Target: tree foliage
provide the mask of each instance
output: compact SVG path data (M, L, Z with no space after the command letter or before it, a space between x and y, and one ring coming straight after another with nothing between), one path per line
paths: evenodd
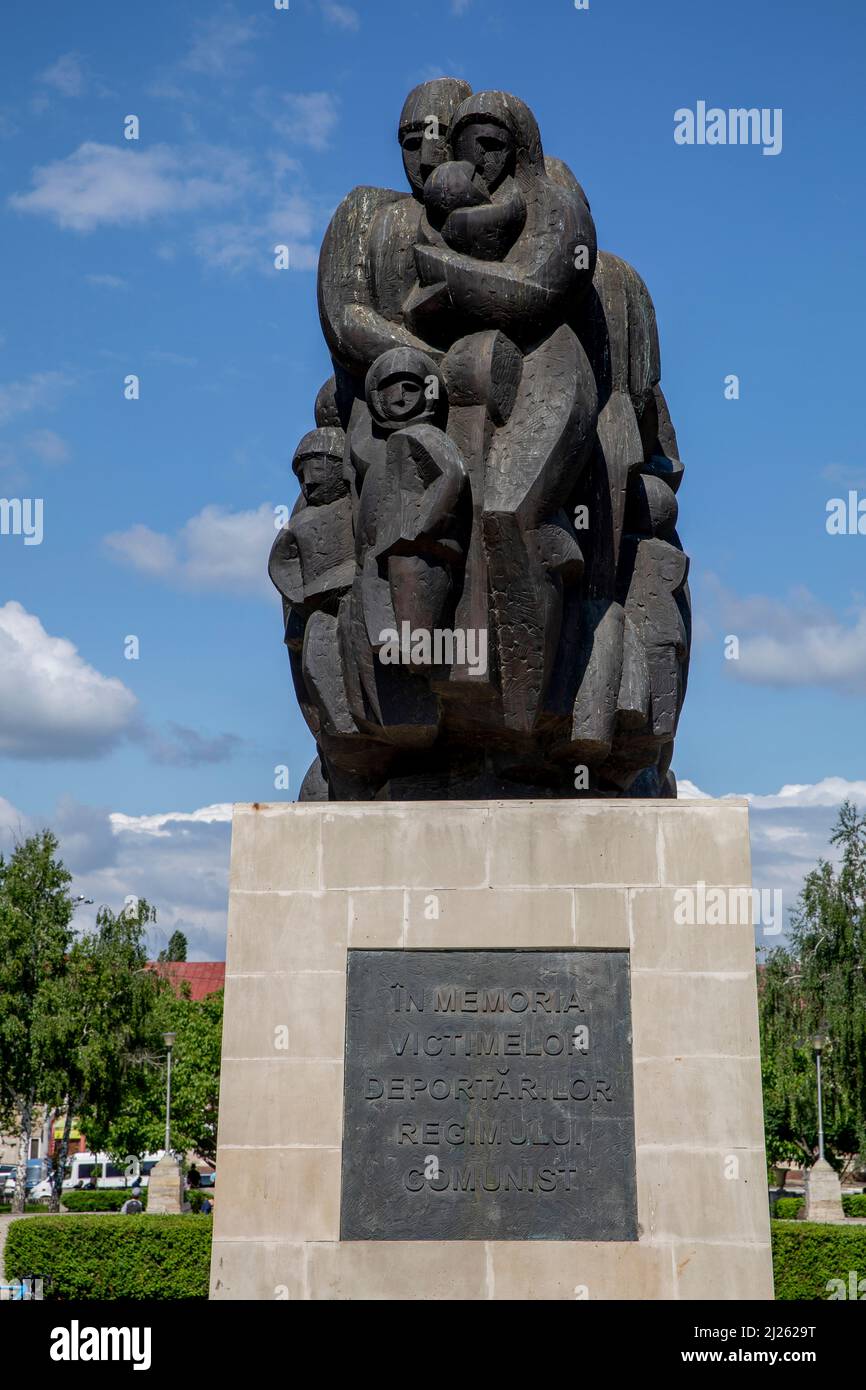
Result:
M211 1161L215 1160L223 1006L222 990L198 1002L165 986L158 993L151 1018L151 1039L145 1063L129 1074L120 1107L104 1131L103 1146L115 1155L141 1154L162 1148L164 1141L166 1082L164 1032L174 1032L171 1085L171 1146L176 1152L190 1150Z
M52 1089L52 1058L49 1041L52 988L63 975L72 938L71 923L74 908L67 888L72 878L57 855L58 842L50 830L44 830L18 843L8 860L0 856L0 1107L6 1116L14 1115L19 1128L19 1151L13 1211L24 1209L26 1164L35 1107Z
M187 940L185 934L179 930L175 930L169 939L168 947L158 953L158 962L185 962L187 958Z
M830 841L840 849L838 866L822 859L807 876L794 912L789 945L768 952L760 993L761 1030L768 1156L773 1162L796 1156L811 1164L818 1150L817 1086L812 1036L825 1030L830 1043L822 1053L825 1143L828 1157L840 1167L852 1154L866 1152L866 820L850 802L843 803Z
M62 971L50 981L45 992L49 1010L44 1025L43 1052L51 1061L50 1098L65 1110L65 1124L55 1167L55 1191L52 1205L57 1208L72 1119L85 1117L89 1143L97 1149L111 1119L119 1107L130 1076L146 1057L153 1033L152 1020L159 982L147 966L145 932L148 923L155 919L155 910L143 899L131 900L117 915L106 906L98 910L95 928L74 940Z
M106 1151L120 1158L160 1149L164 1139L166 1031L176 1032L172 1074L172 1145L177 1151L191 1149L208 1158L215 1157L222 1015L222 994L194 1004L187 990L178 997L168 979L147 964L146 927L157 915L144 899L129 899L119 913L101 906L93 929L76 934L73 929L73 905L68 889L71 877L57 854L58 842L46 829L19 844L7 861L0 856L0 1120L19 1127L18 1185L13 1210L24 1210L26 1162L35 1112L39 1105L65 1114L63 1133L55 1156L53 1208L57 1209L72 1122L78 1120L93 1150ZM185 934L175 930L159 960L185 961Z

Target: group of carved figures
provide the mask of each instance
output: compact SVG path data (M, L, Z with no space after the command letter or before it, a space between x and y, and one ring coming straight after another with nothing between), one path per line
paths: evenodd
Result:
M500 91L475 92L454 78L416 87L405 102L398 131L410 192L358 186L339 204L322 243L318 282L320 320L335 369L314 403L316 428L303 437L292 460L302 496L272 549L269 574L281 594L294 687L319 753L301 788L301 799L676 796L669 762L686 684L690 635L687 561L677 534L677 492L683 470L663 393L654 305L632 266L598 249L588 200L566 163L544 156L537 122L523 101ZM440 643L416 642L417 634L442 634Z

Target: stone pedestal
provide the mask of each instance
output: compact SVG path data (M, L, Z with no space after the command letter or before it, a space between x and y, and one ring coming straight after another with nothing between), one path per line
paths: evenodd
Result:
M770 1299L772 1276L762 1115L746 802L624 801L239 805L234 812L218 1155L220 1200L216 1205L210 1296L220 1299ZM501 1114L508 1122L510 1151L487 1170L473 1167ZM538 1127L521 1131L513 1094L524 1081L531 1087L518 1113ZM444 1035L459 1057L431 1056Z
M841 1184L837 1173L826 1160L819 1160L804 1174L805 1199L801 1218L807 1221L824 1222L841 1221L845 1219L841 1198Z
M179 1214L183 1211L184 1199L183 1177L179 1163L171 1154L165 1154L155 1165L151 1171L148 1181L148 1190L146 1210L148 1214Z

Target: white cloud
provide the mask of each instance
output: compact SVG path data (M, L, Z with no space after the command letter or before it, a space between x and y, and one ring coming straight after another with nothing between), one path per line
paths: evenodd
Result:
M101 274L89 274L85 277L88 283L97 286L106 288L119 289L126 287L126 281L121 277L108 273Z
M30 819L10 802L6 798L0 797L0 853L4 853L7 847L30 833L32 829Z
M116 556L131 567L151 576L168 575L177 565L176 547L170 538L141 524L136 524L125 532L112 534L106 537L106 543Z
M849 625L837 620L810 626L807 621L796 633L754 633L741 638L739 661L730 663L735 675L742 681L779 687L820 687L861 695L866 689L866 607L860 610Z
M62 227L87 232L103 224L120 225L143 222L154 217L187 212L228 202L237 195L239 182L246 182L246 163L235 154L205 146L177 149L163 144L139 151L130 145L124 147L87 142L65 158L35 168L32 178L33 187L29 192L13 194L8 203L17 210L51 217Z
M219 13L202 22L196 30L190 50L182 62L183 67L193 72L212 77L232 76L250 60L247 48L257 33L257 19L240 17L232 7L226 7Z
M198 359L190 356L167 350L151 350L148 354L148 360L171 366L192 368L198 366Z
M786 688L808 687L829 689L846 694L862 694L866 689L866 605L854 604L845 617L800 586L782 600L763 595L740 597L724 589L712 574L705 579L726 633L739 639L739 658L724 661L726 675L747 683Z
M38 81L43 85L50 86L62 95L68 97L77 97L83 94L84 86L84 72L80 56L73 51L60 56L53 64L39 75Z
M744 797L749 803L749 818L752 858L752 884L757 889L781 892L783 909L786 918L796 903L807 873L813 869L821 857L836 862L837 852L830 839L840 804L847 799L866 810L866 781L849 780L841 777L827 777L814 784L785 784L775 794L729 793L720 800L735 796ZM708 795L687 779L678 781L679 796L685 801ZM756 943L765 948L781 944L785 934L765 934L759 925L756 929Z
M42 461L51 464L62 464L70 458L70 450L68 444L60 435L49 429L39 429L28 434L23 441L26 447Z
M298 193L282 196L271 210L257 218L211 223L200 229L195 238L195 246L201 260L209 266L233 272L257 267L264 273L273 273L275 246L286 245L289 249L289 269L299 271L315 270L318 262L318 247L314 238L315 216L310 202Z
M72 892L93 900L93 906L80 905L73 919L77 928L91 927L100 904L119 910L128 895L145 898L157 909L157 923L148 929L148 952L153 959L176 928L187 934L190 960L225 958L231 806L211 806L188 813L172 812L151 816L132 816L78 803L65 797L49 816L26 816L0 797L0 853L9 852L16 840L48 823L58 835L61 856L73 875Z
M0 610L0 752L11 758L40 759L96 758L108 752L129 733L135 723L137 704L134 694L118 679L102 675L82 658L71 641L48 635L37 617L27 612L20 603L9 601Z
M326 91L303 93L274 92L263 87L256 92L253 102L257 114L268 120L282 141L308 147L319 152L327 148L338 121L338 101L333 93Z
M338 3L333 0L322 0L322 11L326 20L337 27L356 32L360 27L360 16L354 8Z
M697 799L706 799L708 794L704 792L688 779L681 779L677 778L677 783L678 799L684 800Z
M841 777L827 777L814 784L784 784L776 794L757 794L749 792L727 793L719 799L739 798L747 800L752 808L760 810L822 807L836 808L846 799L866 807L866 781L849 780ZM678 779L679 799L687 800L709 798L710 794L703 791L688 779Z
M217 803L191 812L171 812L148 815L131 816L120 812L112 813L109 819L114 830L163 838L168 838L173 831L168 828L180 824L191 823L198 824L227 823L231 822L233 808L232 803Z
M144 574L188 587L213 591L267 593L270 587L267 577L267 559L275 534L274 509L268 502L253 511L231 512L216 505L209 505L191 519L173 536L153 531L141 524L106 537L105 542L115 558Z
M862 466L856 466L837 464L830 464L821 469L820 476L833 483L856 489L866 486L866 473Z
M751 805L759 809L828 807L835 808L846 798L857 804L866 806L866 782L836 777L828 777L815 784L786 784L776 794L766 795L745 794Z
M229 762L244 741L235 734L224 733L213 736L203 735L187 726L170 721L165 735L149 728L144 737L151 759L159 765L190 768L208 764Z
M177 927L188 935L191 959L224 959L232 804L219 803L188 811L171 811L137 815L80 805L69 799L62 801L50 818L28 816L0 797L0 852L8 849L14 838L49 822L59 835L61 853L75 877L73 891L118 908L129 893L146 898L157 907L158 919L150 950L154 956ZM757 889L782 889L785 910L793 906L804 877L820 858L834 858L830 836L838 805L846 797L866 806L866 784L828 777L813 786L784 787L774 795L753 796L750 820L753 860L753 883ZM780 935L764 936L758 931L757 944L772 947L785 939ZM79 908L75 921L84 926L96 909ZM679 786L699 789L685 778Z
M273 273L275 246L288 245L290 269L309 271L317 266L320 217L310 199L294 187L303 171L296 160L278 148L249 157L205 145L159 146L144 150L88 143L63 159L34 170L32 190L11 195L10 205L20 211L46 216L62 227L86 233L104 225L123 225L208 211L208 218L183 237L204 265L229 272L258 268L264 273ZM321 149L336 122L336 106L327 92L303 96L277 96L265 102L264 114L282 140ZM125 288L125 279L111 273L87 274L88 283L110 289ZM155 253L172 259L178 248L162 245Z
M49 409L54 406L60 393L70 385L72 379L67 373L60 371L47 371L30 374L27 378L0 386L0 425L20 414L25 414L37 409Z

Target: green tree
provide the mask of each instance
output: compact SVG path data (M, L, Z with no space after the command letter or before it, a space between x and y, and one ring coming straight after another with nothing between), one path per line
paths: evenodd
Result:
M51 1059L54 1092L65 1113L64 1129L55 1157L51 1210L58 1210L73 1118L80 1119L93 1149L102 1149L101 1140L121 1106L129 1078L154 1046L154 1015L160 983L147 967L146 926L155 919L155 910L143 899L131 900L117 915L106 906L98 910L95 929L76 938L69 951L65 971L51 981L46 997L49 1008L42 1026L42 1052Z
M47 828L18 844L8 860L0 856L0 1094L5 1112L18 1116L19 1142L13 1212L24 1210L26 1173L35 1106L47 1098L52 1086L50 1057L46 1049L49 997L56 981L62 977L72 937L71 925L73 905L67 888L72 878L57 855L58 841Z
M114 1155L141 1154L161 1149L164 1143L166 1087L164 1032L175 1032L172 1061L171 1096L171 1140L174 1151L193 1151L209 1161L215 1160L223 1006L223 991L217 992L198 1002L190 999L187 987L180 996L162 981L151 1021L151 1040L146 1062L129 1075L122 1105L105 1131L104 1147Z
M825 1144L829 1155L838 1166L857 1151L866 1151L866 820L849 801L842 804L831 840L841 850L838 867L822 859L807 876L792 918L790 945L768 952L760 993L760 1005L768 1150L798 1151L808 1164L816 1157L818 1133L816 1081L811 1036L825 1029L830 1041L823 1055Z
M183 932L176 930L171 935L167 948L158 953L158 962L185 962L187 958L187 939Z

